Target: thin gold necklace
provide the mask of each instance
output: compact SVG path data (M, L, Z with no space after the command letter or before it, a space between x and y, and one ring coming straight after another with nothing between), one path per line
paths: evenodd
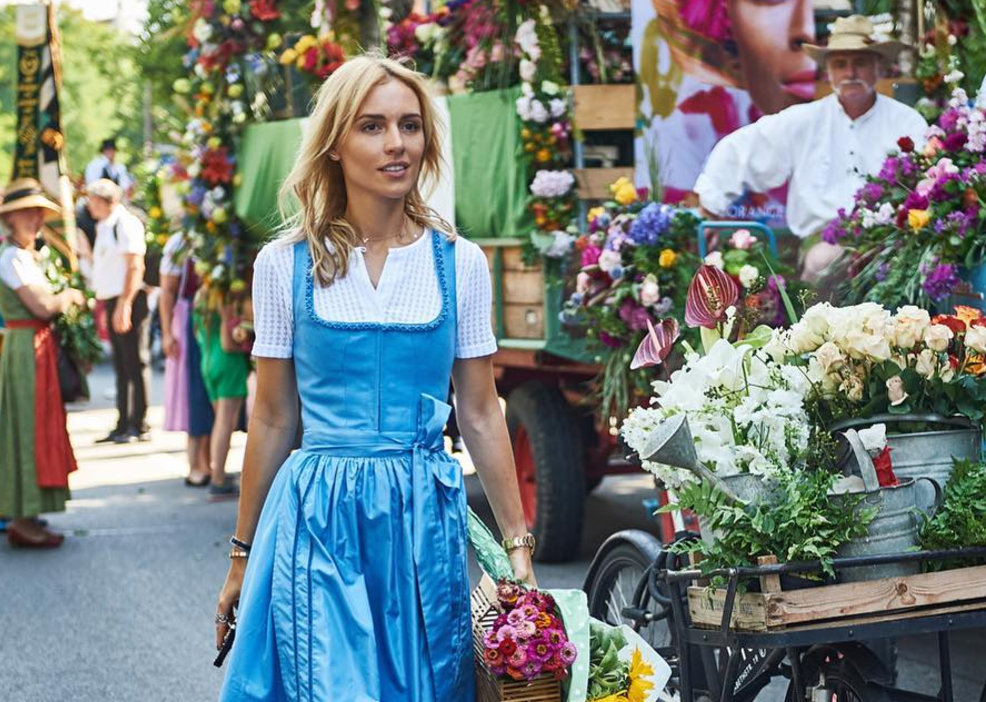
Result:
M371 241L376 242L381 242L396 238L403 240L406 236L407 220L405 219L404 224L399 232L395 235L393 234L381 237L373 237L358 235L364 246Z

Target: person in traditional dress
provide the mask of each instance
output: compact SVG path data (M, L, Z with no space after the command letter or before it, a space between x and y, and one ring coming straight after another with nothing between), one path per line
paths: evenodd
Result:
M164 390L165 430L187 433L187 457L189 469L185 484L191 487L206 487L211 481L210 456L210 436L213 428L214 412L207 395L201 372L201 354L193 327L192 305L199 283L189 251L187 238L182 231L169 238L163 249L160 269L161 289L159 308L162 333L162 350L165 357Z
M56 548L62 544L63 536L48 529L39 518L39 514L64 511L69 495L68 476L77 466L68 434L58 378L56 340L51 327L51 320L74 305L85 305L84 293L72 288L54 295L36 258L35 244L46 219L60 217L60 208L45 196L39 183L32 179L18 179L9 184L3 194L0 216L9 233L0 250L0 312L7 321L3 353L0 357L0 515L11 520L6 528L10 546L29 548Z
M475 696L466 550L467 507L462 466L444 451L442 431L451 408L444 402L453 379L460 429L489 499L517 578L534 585L531 557L535 538L526 531L506 425L497 397L491 359L497 345L491 327L492 290L486 259L479 246L460 237L426 205L418 184L437 177L442 159L434 109L423 78L394 60L370 54L349 60L319 87L310 124L294 168L281 193L295 196L301 208L282 238L262 248L255 265L253 290L258 386L245 455L240 504L229 572L217 603L217 646L235 619L237 633L220 699L226 701L337 700L429 702L469 702ZM299 421L299 395L303 430L302 449L292 453Z

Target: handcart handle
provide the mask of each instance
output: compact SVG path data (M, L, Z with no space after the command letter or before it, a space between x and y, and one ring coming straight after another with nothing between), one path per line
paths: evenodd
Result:
M774 258L778 257L778 251L774 232L770 227L760 222L736 220L726 220L724 221L704 221L699 224L698 231L698 243L699 255L704 259L706 255L707 246L705 232L709 229L745 229L754 230L763 234L767 237L770 250Z

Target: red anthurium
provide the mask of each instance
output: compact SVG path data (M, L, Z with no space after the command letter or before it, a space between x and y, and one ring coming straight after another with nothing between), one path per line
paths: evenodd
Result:
M677 320L673 318L668 318L661 321L657 328L647 319L648 334L644 337L635 354L630 366L631 370L643 367L655 366L661 364L671 352L673 345L679 336L680 330Z
M688 289L685 313L686 324L691 327L701 327L713 329L726 320L726 311L738 301L740 293L739 287L732 277L717 267L703 264L694 276Z

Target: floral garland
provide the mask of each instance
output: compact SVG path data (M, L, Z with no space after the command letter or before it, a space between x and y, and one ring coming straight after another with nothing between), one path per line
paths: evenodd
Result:
M570 252L577 230L571 225L576 203L576 179L571 171L560 169L570 163L572 129L569 117L569 103L560 86L561 54L548 7L541 5L536 18L527 19L519 25L514 38L514 44L520 56L521 95L516 101L517 113L521 120L522 156L533 173L528 206L534 216L535 228L525 249L527 260L534 260L539 255L554 259L562 259Z
M176 80L173 87L179 101L189 116L182 139L188 158L187 172L189 177L183 188L185 215L183 226L188 235L197 270L209 292L208 305L217 306L227 292L237 293L246 290L246 277L254 247L247 239L245 228L234 213L233 194L240 181L235 169L238 138L249 122L266 117L268 110L264 81L270 78L272 61L269 54L282 43L280 31L306 2L283 0L193 0L187 38L189 48L183 63L191 72L190 77Z
M907 303L924 307L943 301L959 288L964 270L979 265L986 250L986 111L970 107L964 90L956 89L947 109L927 134L927 144L919 149L907 136L898 141L899 151L890 155L877 175L870 177L856 195L855 205L849 213L843 211L822 233L826 241L843 245L851 251L851 273L841 291L849 302L873 301L892 307Z

